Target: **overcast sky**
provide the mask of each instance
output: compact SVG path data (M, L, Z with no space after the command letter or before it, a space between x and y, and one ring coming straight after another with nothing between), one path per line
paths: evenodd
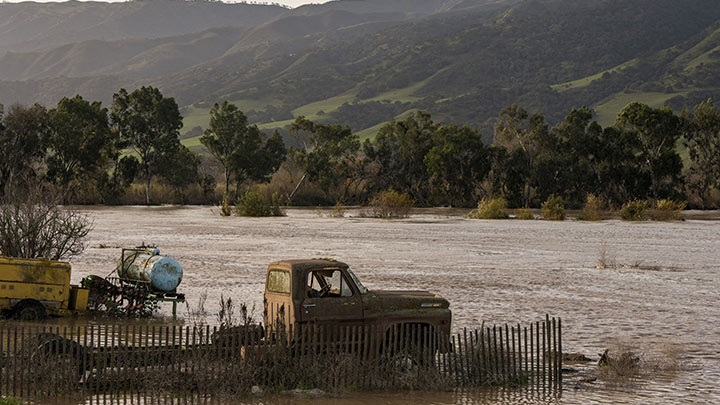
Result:
M278 3L288 5L294 7L304 4L313 3L324 3L330 0L262 0L271 3ZM25 1L27 0L0 0L0 2L18 2ZM64 0L32 0L38 2L62 1ZM112 2L125 1L123 0L92 0L95 1L101 1Z

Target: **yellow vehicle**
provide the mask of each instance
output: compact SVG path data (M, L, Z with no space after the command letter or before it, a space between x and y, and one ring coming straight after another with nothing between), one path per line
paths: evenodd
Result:
M0 310L18 319L31 320L42 319L48 315L59 316L72 314L85 311L87 306L89 290L75 285L70 285L71 267L69 263L37 259L27 259L0 257Z

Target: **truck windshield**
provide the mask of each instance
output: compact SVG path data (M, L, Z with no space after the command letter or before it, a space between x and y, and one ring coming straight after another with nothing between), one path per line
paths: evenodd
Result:
M361 283L357 277L349 267L348 266L347 271L352 280L356 285L361 295L366 294L368 291L366 287Z

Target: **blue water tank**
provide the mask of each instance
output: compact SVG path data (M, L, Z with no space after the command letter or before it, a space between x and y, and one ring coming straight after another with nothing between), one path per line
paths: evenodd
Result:
M183 272L182 268L179 262L172 257L160 255L158 249L149 249L132 254L135 257L126 257L118 268L118 273L121 278L140 281L150 282L153 289L162 292L174 292L182 280Z

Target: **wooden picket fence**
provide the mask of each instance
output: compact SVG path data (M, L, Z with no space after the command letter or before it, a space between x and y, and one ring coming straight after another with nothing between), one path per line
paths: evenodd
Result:
M562 325L560 319L546 317L543 321L524 326L510 325L464 329L448 337L424 325L406 324L384 329L372 325L346 326L301 325L287 330L282 326L263 330L242 326L230 328L166 325L101 325L77 327L36 327L19 324L0 324L0 390L2 394L24 398L38 398L65 395L150 395L157 393L204 395L225 394L240 395L249 393L253 386L275 389L318 388L328 391L390 389L440 389L497 385L556 384L562 382Z

